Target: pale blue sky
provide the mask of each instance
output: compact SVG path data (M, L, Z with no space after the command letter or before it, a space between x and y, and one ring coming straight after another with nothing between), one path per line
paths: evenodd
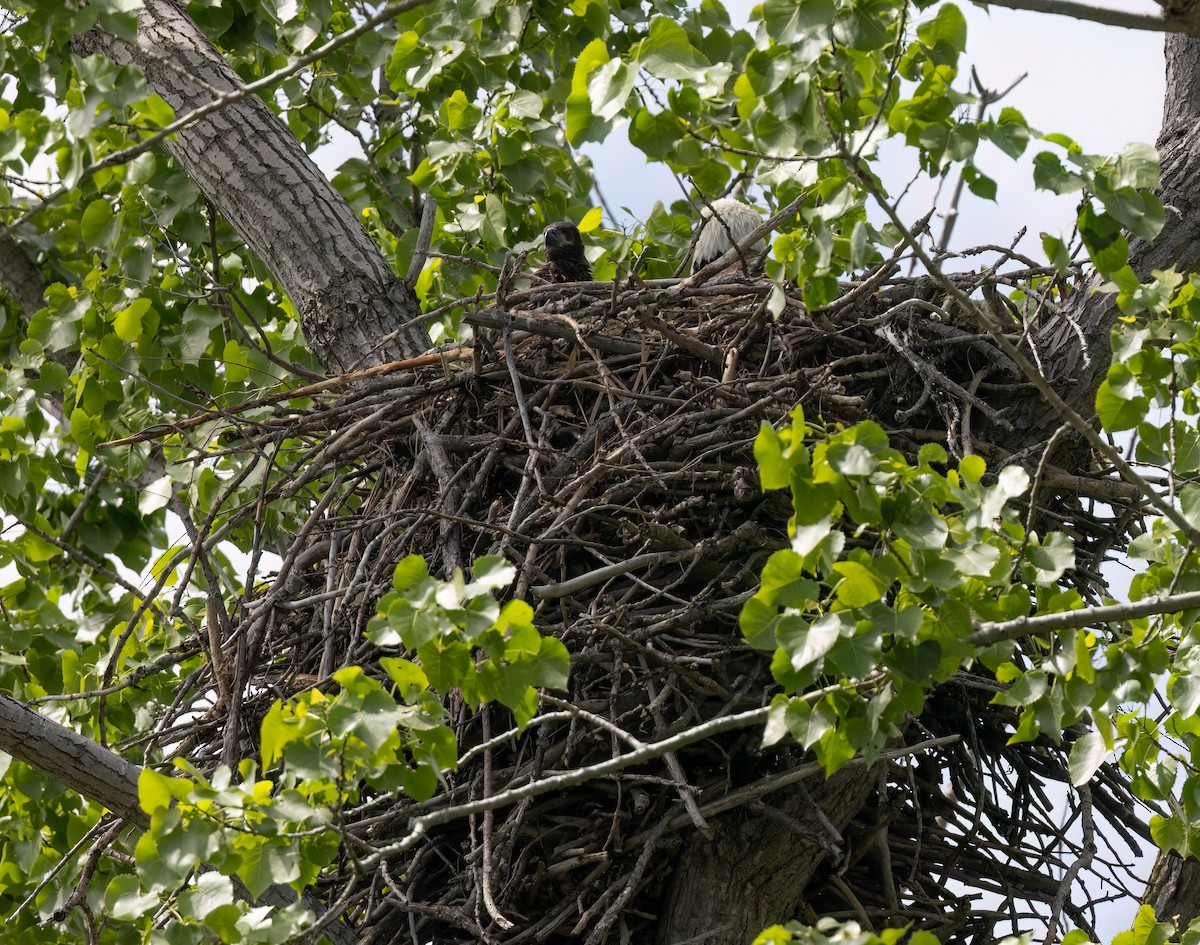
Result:
M1132 141L1154 143L1160 122L1163 85L1162 35L1099 25L1067 18L996 8L989 12L963 2L969 26L967 59L988 89L1005 89L1024 72L1028 75L1001 103L1019 109L1036 130L1068 134L1090 153L1114 153ZM1035 141L1022 161L1014 162L986 144L980 158L981 168L999 181L999 198L995 203L964 194L952 244L959 248L990 242L1009 243L1023 224L1029 231L1020 245L1027 253L1040 255L1039 231L1069 232L1077 203L1073 196L1057 197L1032 188L1031 156L1041 149ZM646 217L656 200L672 201L682 194L666 167L648 163L643 154L628 144L622 127L603 145L588 144L582 149L594 159L599 184L610 206L628 208L635 220ZM915 166L896 146L886 148L884 175L896 193L904 189ZM914 186L902 206L906 218L917 219L929 209L936 187ZM752 5L744 0L726 2L732 16L744 22ZM1153 3L1108 4L1148 12L1157 12Z

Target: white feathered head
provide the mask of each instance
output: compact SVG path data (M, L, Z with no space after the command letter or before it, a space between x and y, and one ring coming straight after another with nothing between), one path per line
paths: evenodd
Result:
M740 244L763 221L758 213L750 206L734 198L720 198L702 209L693 256L692 269L693 273L719 258L736 244ZM765 249L766 242L761 238L745 249L747 257L756 256Z

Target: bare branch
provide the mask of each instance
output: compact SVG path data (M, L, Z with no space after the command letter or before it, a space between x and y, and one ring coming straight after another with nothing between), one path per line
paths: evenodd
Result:
M1187 15L1168 13L1162 16L1094 6L1069 0L990 0L989 5L1024 11L1061 15L1112 26L1156 32L1181 33L1200 37L1200 17L1193 13Z
M982 646L1005 640L1014 640L1032 634L1155 615L1173 614L1200 607L1200 590L1172 595L1159 595L1128 603L1108 605L1017 618L1007 621L980 623L977 628L966 640L972 645Z

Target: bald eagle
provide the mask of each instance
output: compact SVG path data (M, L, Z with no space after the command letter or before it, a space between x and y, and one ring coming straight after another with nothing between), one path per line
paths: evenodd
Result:
M546 264L536 270L534 274L549 283L562 283L592 280L592 270L584 255L584 249L580 232L576 226L569 221L560 221L547 226L544 232Z
M762 223L762 219L753 208L734 198L721 198L704 207L696 234L692 266L693 273L721 257L736 244L740 245L751 232ZM747 261L761 253L766 247L765 241L761 238L753 244L742 248ZM741 263L735 263L734 267L741 269Z

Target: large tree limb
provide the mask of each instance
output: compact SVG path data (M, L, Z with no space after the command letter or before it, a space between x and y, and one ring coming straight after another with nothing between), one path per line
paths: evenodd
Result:
M1164 9L1164 13L1159 15L1095 6L1070 0L988 0L988 5L1018 10L1066 16L1076 19L1100 24L1147 31L1186 34L1200 37L1200 7L1182 7L1177 10Z
M141 769L121 756L70 729L49 720L8 696L0 693L0 749L130 822L146 828L150 820L138 804L138 779Z
M354 213L265 103L253 95L235 98L214 113L182 129L165 146L218 211L226 218L284 287L299 314L310 346L327 370L335 373L418 355L430 347L417 302L401 278L394 274ZM180 114L206 106L215 96L240 90L241 80L201 31L172 0L148 0L140 15L137 46L96 30L76 38L72 45L79 54L100 53L118 63L134 65L145 75L148 85Z

